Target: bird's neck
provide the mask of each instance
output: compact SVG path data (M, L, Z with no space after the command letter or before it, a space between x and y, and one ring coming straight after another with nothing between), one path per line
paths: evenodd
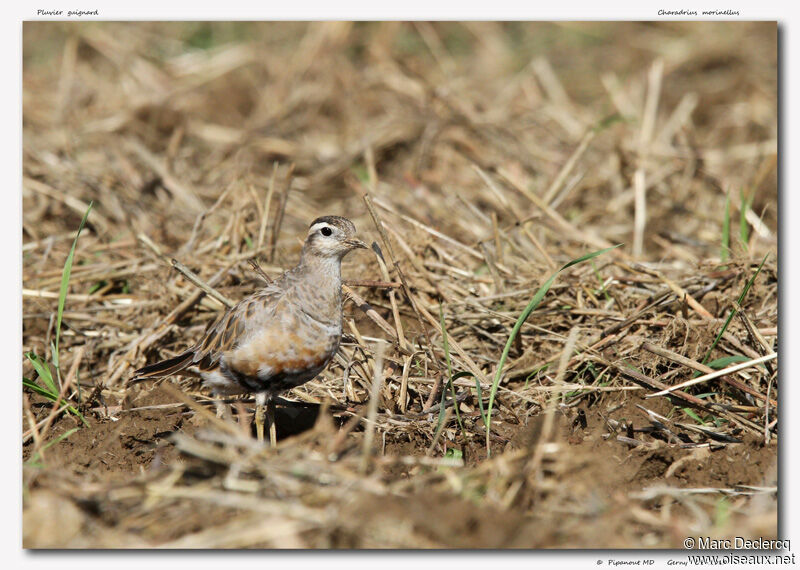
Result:
M318 317L324 321L341 322L341 259L336 257L326 257L303 255L299 264L294 271L296 279L293 285L295 301L302 305L307 312Z
M339 286L341 283L341 258L332 256L320 256L304 254L301 258L298 269L312 280L315 278L322 280L335 280Z

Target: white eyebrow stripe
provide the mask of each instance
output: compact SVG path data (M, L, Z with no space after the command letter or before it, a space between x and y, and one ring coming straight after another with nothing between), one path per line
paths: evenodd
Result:
M327 227L332 229L331 225L325 222L320 222L316 224L315 224L310 228L310 232L312 232L322 228Z

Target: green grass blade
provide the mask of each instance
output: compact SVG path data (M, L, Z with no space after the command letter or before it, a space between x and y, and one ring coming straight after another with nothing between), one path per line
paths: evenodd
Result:
M25 355L33 366L39 377L45 385L48 390L53 393L53 398L57 397L59 391L53 379L48 363L46 362L40 357L33 352L27 352Z
M464 437L466 433L464 429L456 399L455 387L453 383L453 376L451 358L449 350L448 335L445 324L443 305L440 303L440 322L443 338L443 344L448 372L448 383L452 395L454 408L457 421ZM443 421L443 413L445 400L443 396L442 401L442 408L440 411L439 421Z
M607 248L586 254L567 263L552 275L537 291L534 296L525 308L513 327L500 358L490 392L485 422L486 428L486 438L487 454L490 454L490 436L491 418L493 405L500 382L503 367L510 351L510 349L523 324L541 301L551 286L555 279L563 270L580 263L594 258L622 245L622 244Z
M461 378L467 377L471 377L477 381L478 383L477 387L478 397L480 401L481 391L480 384L478 380L472 372L466 371L460 371L453 375L451 381L454 382ZM482 401L481 403L481 410L483 410Z
M488 422L482 399L482 392L479 379L473 376L476 383L476 389L479 407L481 417L485 427L486 427L488 431Z
M739 296L735 305L731 310L723 326L703 359L702 363L707 363L709 357L732 321L737 311L762 268L770 253L767 253L756 271L746 284Z
M741 293L737 300L737 305L741 305L750 288L751 288L756 278L762 269L764 264L769 256L769 253L767 253L762 261L753 275L748 281L745 287Z
M750 208L751 202L745 198L743 189L740 189L740 217L739 222L740 238L744 248L747 250L749 241L749 227L746 218L746 213Z
M599 133L605 130L618 123L632 122L623 116L619 113L615 113L603 118L594 125L592 129L595 133Z
M545 371L549 368L550 364L549 363L541 366L529 373L525 381L524 388L522 389L527 389L530 381L533 378L538 374Z
M55 349L53 358L56 365L56 371L60 382L60 369L58 366L58 353L61 325L71 271L77 242L81 232L85 225L93 205L91 201L81 221L76 235L69 253L65 262L62 274L57 313L57 317L55 331Z
M83 424L87 427L91 427L89 423L81 412L72 406L69 406L67 409L68 412L74 415L80 419Z
M27 378L23 377L23 387L26 387L35 392L53 401L58 397L58 394L52 392L40 386L34 382Z
M22 378L23 387L26 387L48 399L54 402L58 399L59 392L54 381L48 364L40 357L32 352L24 354L29 360L37 373L45 385L45 388L25 377ZM66 410L79 418L88 427L89 423L81 413L74 406L68 406ZM66 400L60 399L59 406L66 404Z
M727 527L730 518L731 506L730 500L725 497L721 497L716 503L714 509L714 529L722 529Z
M729 260L730 244L730 196L726 195L725 210L723 221L721 247L720 254L720 258L722 262Z
M51 340L50 344L52 361L55 368L58 370L60 365L58 356L59 356L58 352L52 340Z
M701 419L691 408L685 407L681 410L696 421L702 425L706 425L706 422Z
M23 377L22 381L23 387L25 387L55 403L58 398L58 393L52 392L44 388L27 378ZM66 412L73 414L81 420L83 424L89 427L89 423L85 418L82 413L69 404L66 408ZM59 402L59 407L63 406L68 403L62 399Z
M442 389L440 400L440 407L438 416L437 421L437 427L434 434L434 441L438 436L439 432L442 430L444 422L445 412L445 407L447 391L446 389Z
M440 324L442 332L443 340L443 349L445 353L446 364L448 371L448 376L452 378L452 368L450 354L449 349L448 336L446 328L443 309L443 305L441 303L439 309L440 315Z
M744 362L750 360L750 358L746 356L742 355L733 355L731 356L725 357L717 359L708 363L707 362L707 366L715 370L724 368L737 363Z
M456 395L455 386L451 378L448 383L450 387L451 395L453 401L453 405L455 412L457 422L464 438L466 438L466 432L463 425L462 421L460 417L459 404Z
M36 452L26 461L29 465L40 466L39 460L41 457L41 451L42 451L52 446L65 439L71 435L79 429L77 428L72 428L59 436L55 438L43 446L41 450Z
M599 291L603 293L607 301L611 300L610 296L606 289L606 287L603 283L603 279L602 279L594 261L592 261L592 267L595 275L598 281L600 287Z

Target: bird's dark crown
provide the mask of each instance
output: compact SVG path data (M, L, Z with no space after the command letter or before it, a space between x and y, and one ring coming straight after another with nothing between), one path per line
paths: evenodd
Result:
M356 229L353 223L346 218L338 216L328 215L330 216L323 216L319 217L312 222L309 227L313 227L315 224L322 223L326 223L343 231L346 235L351 236L355 235Z

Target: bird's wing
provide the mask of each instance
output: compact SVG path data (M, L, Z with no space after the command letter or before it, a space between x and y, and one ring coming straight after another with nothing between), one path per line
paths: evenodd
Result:
M267 320L274 312L274 308L284 291L281 287L270 286L244 299L225 312L216 322L209 327L201 340L195 345L177 356L146 366L135 371L134 380L143 380L175 374L195 365L202 371L207 371L216 367L223 353L232 349L247 331L247 322L255 317Z
M207 370L216 366L221 356L226 352L232 350L243 337L248 329L248 321L252 322L255 317L260 319L267 318L274 312L274 308L284 291L276 287L269 287L251 296L244 299L224 313L220 319L207 331L205 335L192 349L193 354L192 363L197 365L202 370Z

